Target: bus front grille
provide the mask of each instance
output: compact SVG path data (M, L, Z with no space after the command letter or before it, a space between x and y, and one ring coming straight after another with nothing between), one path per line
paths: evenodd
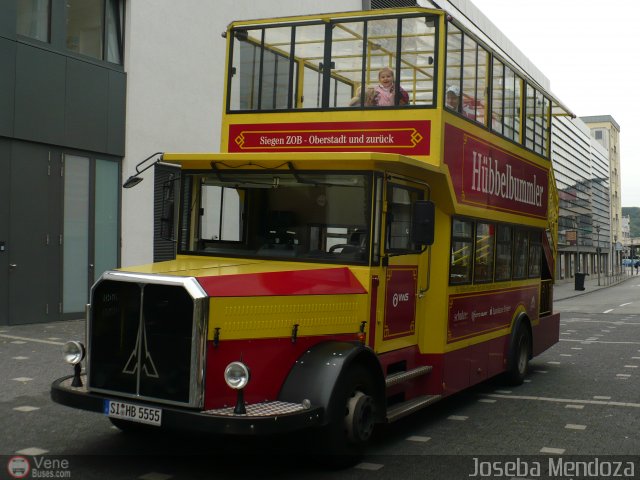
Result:
M159 402L197 406L201 402L203 353L199 347L204 343L203 312L199 299L194 299L182 284L144 283L125 277L126 281L103 279L93 288L88 330L88 370L89 390L114 393L122 396L154 400Z

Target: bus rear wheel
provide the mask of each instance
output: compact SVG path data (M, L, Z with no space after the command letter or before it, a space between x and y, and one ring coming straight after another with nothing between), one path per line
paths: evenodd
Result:
M509 384L515 386L520 385L524 382L528 370L529 362L531 355L531 336L527 327L521 324L516 331L513 344L508 361L508 368L506 374L506 379Z

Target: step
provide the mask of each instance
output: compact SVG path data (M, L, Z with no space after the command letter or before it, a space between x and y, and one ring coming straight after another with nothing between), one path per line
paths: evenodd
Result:
M397 404L393 405L387 409L387 422L391 423L430 405L441 399L442 395L425 395Z
M417 377L425 375L431 372L433 367L431 366L421 366L411 370L400 372L394 373L387 376L385 380L387 388L396 385L400 384Z

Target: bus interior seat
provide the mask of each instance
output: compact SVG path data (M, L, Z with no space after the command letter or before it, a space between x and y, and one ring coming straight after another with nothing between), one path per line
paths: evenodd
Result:
M298 242L294 228L296 224L296 217L294 212L288 211L273 211L268 213L265 231L266 245L262 248L285 250L292 250Z

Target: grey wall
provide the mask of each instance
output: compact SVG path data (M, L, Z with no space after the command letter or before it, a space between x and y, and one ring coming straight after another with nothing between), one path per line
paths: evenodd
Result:
M0 242L8 243L9 231L9 224L8 220L9 216L9 209L10 175L3 173L0 177ZM0 251L0 325L4 325L8 324L8 256L7 250L5 246L5 251ZM11 145L10 141L0 137L0 172L9 172Z
M123 157L124 150L126 75L122 66L99 61L70 52L66 49L65 26L67 20L64 2L52 1L50 28L51 34L50 42L46 43L16 35L16 0L0 0L0 136L70 148L93 151Z
M15 53L16 43L0 37L0 70L2 73L0 76L0 136L13 136L14 92L15 86Z
M3 0L0 4L0 37L6 37L14 40L16 36L16 2Z
M83 61L38 48L29 44L18 43L15 52L15 68L13 93L8 99L0 93L0 105L11 102L10 97L14 97L13 118L4 118L8 115L0 113L0 133L20 139L123 156L124 150L125 95L126 79L125 73L101 66L88 61ZM0 45L0 58L11 59L10 46L10 42L2 41ZM6 83L10 93L11 79L0 80Z

